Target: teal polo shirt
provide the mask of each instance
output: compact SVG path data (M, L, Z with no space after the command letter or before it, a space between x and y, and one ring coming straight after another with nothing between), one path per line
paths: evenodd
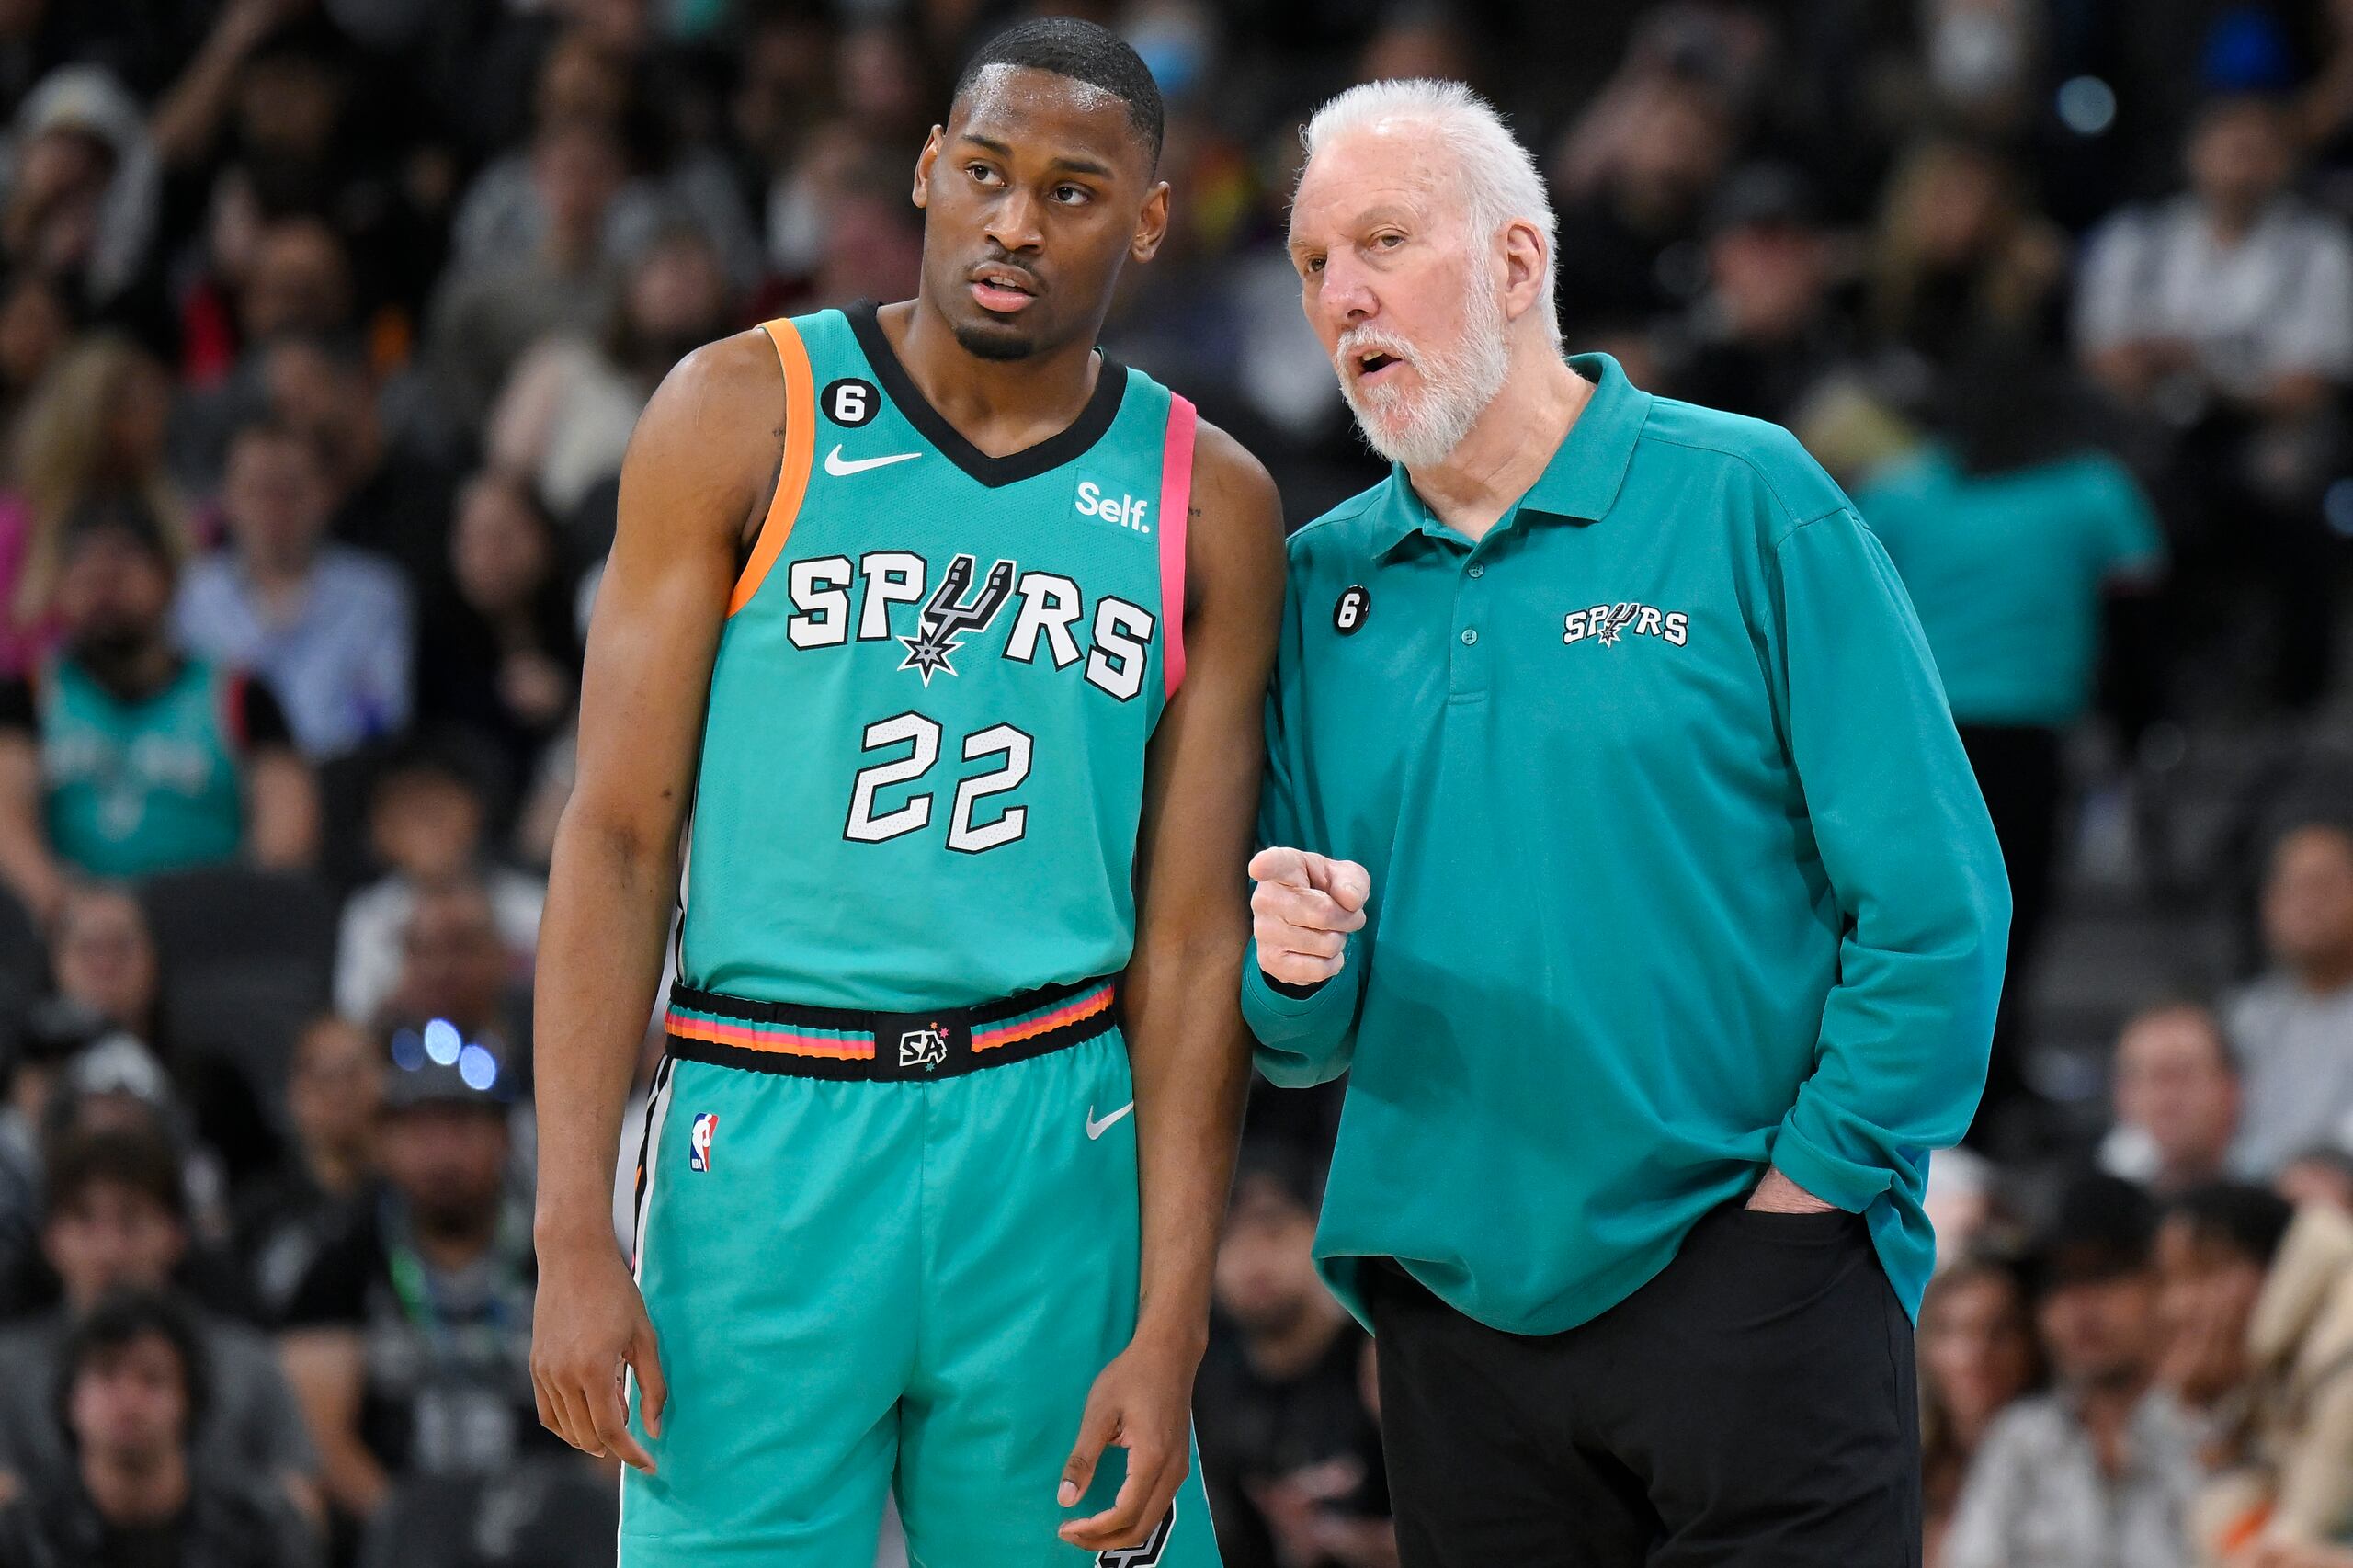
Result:
M2096 676L2104 589L2117 579L2153 576L2165 562L2163 537L2143 491L2121 463L2097 451L1992 475L1972 476L1941 446L1931 444L1886 467L1859 490L1859 502L1891 555L1910 595L1958 722L1973 724L2064 727L2089 707Z
M1284 630L1269 703L1261 839L1361 861L1372 874L1368 916L1339 976L1303 997L1277 991L1250 959L1242 997L1267 1078L1298 1086L1351 1073L1315 1247L1328 1281L1361 1319L1353 1259L1389 1255L1457 1310L1506 1332L1552 1334L1593 1319L1657 1274L1703 1213L1748 1191L1770 1165L1837 1207L1861 1212L1906 1311L1915 1311L1934 1255L1922 1202L1931 1149L1958 1142L1981 1094L2006 940L2008 892L1995 840L1913 613L1886 556L1842 492L1781 428L1642 393L1607 355L1571 360L1597 389L1538 483L1476 545L1434 518L1401 471L1292 536Z

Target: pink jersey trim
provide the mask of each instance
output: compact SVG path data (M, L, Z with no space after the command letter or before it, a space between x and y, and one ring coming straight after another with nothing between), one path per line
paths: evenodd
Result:
M1187 537L1197 417L1195 406L1188 400L1172 392L1164 451L1160 513L1161 619L1165 697L1173 699L1182 681L1186 664L1184 637Z

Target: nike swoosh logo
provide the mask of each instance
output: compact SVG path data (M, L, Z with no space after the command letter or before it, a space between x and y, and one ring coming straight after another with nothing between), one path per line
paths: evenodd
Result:
M1090 1104L1086 1126L1086 1135L1090 1141L1098 1140L1103 1133L1129 1114L1133 1108L1134 1102L1131 1101L1099 1120L1096 1119Z
M887 455L870 459L849 460L843 459L841 447L838 443L824 458L824 469L831 476L841 477L918 458L923 455L920 451Z

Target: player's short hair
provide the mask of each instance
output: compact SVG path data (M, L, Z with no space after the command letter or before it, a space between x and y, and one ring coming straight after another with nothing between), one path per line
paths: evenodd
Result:
M1458 190L1461 191L1472 229L1484 240L1511 221L1525 221L1536 226L1544 237L1545 252L1540 306L1549 336L1557 348L1561 341L1555 296L1557 223L1547 189L1532 154L1511 132L1497 109L1461 82L1418 78L1374 81L1347 89L1318 108L1302 135L1309 159L1339 135L1384 123L1407 123L1427 132L1428 141L1449 150L1459 168Z
M1130 123L1155 167L1165 141L1165 108L1158 86L1137 51L1116 33L1093 22L1056 16L1021 23L994 36L969 58L955 84L952 100L961 101L982 72L996 64L1040 70L1093 85L1118 97L1124 104Z

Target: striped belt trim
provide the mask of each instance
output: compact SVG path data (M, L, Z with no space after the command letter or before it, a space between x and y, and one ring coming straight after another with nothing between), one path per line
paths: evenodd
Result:
M1120 1023L1118 978L1098 977L967 1007L898 1013L815 1007L733 997L674 983L664 1023L673 1056L751 1070L840 1080L916 1081L958 1074L1048 1053L1095 1038Z

